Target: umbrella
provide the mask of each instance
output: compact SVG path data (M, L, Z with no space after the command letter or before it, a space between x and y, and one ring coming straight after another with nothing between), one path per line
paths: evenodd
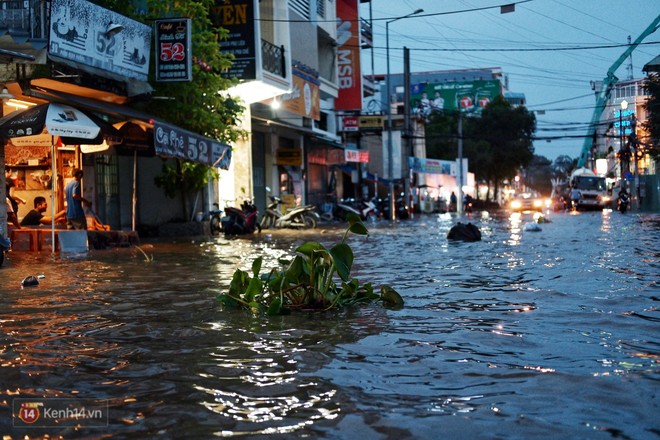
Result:
M47 103L34 106L22 111L14 112L0 119L0 138L18 138L46 134L60 137L63 144L101 144L105 139L115 143L121 142L121 136L118 130L109 123L89 112L68 105L57 103Z
M105 141L113 143L121 143L121 136L118 130L109 123L89 112L65 104L55 103L45 103L20 111L14 112L0 119L0 139L13 139L17 142L28 143L32 140L39 142L46 134L51 136L53 177L57 176L55 158L55 137L59 136L62 144L101 144ZM51 197L52 223L51 222L52 250L55 251L55 199L54 190L56 186L53 181Z

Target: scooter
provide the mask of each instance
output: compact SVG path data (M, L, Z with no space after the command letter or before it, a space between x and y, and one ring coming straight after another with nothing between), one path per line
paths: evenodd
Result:
M373 200L364 201L360 202L361 206L358 208L355 207L355 199L343 199L334 205L332 213L333 217L341 221L346 221L347 215L350 213L358 216L363 220L375 220L378 216L378 211L376 205Z
M221 218L222 229L225 235L226 236L248 234L252 234L256 229L261 233L261 228L258 222L258 210L251 200L246 200L241 204L241 208L229 207L225 207L225 216Z
M10 249L11 245L11 241L9 238L5 237L0 237L0 267L1 267L4 261L4 254Z
M307 205L296 207L290 210L286 214L282 213L280 206L284 204L279 197L270 195L271 202L266 209L260 223L261 228L267 229L271 227L280 228L310 229L315 228L320 220L320 216L316 212L316 208L312 205Z

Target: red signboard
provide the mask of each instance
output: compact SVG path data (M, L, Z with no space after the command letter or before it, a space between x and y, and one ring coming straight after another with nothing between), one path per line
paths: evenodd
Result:
M342 118L343 131L347 132L352 131L359 131L359 118L354 116L346 116Z
M337 56L339 92L335 104L335 110L362 110L362 88L360 62L360 24L358 16L358 0L337 0L337 9L338 24L337 33L337 43L338 47Z

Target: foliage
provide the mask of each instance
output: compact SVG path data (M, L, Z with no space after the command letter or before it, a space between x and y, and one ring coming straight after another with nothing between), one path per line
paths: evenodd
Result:
M647 113L647 120L643 125L649 134L650 138L640 140L645 144L644 148L656 161L660 159L660 74L656 73L652 73L648 77L645 82L646 91L649 96L644 106Z
M165 162L163 164L161 174L155 177L155 184L164 191L168 197L174 198L179 190L185 194L198 191L204 189L208 182L214 178L218 178L218 174L217 170L199 163L195 163L182 161L178 161L174 164Z
M480 117L463 117L463 157L469 160L470 170L475 173L478 179L492 183L496 187L503 180L513 178L520 168L528 165L534 156L533 137L536 127L536 117L524 107L513 107L503 98L497 97L483 111ZM457 152L458 113L433 113L427 126L426 131L427 155L431 158L450 160L455 160Z
M349 225L341 241L329 249L318 242L305 242L296 249L297 255L291 260L280 260L282 269L273 268L268 274L260 274L263 261L261 256L255 259L252 265L252 273L238 269L234 273L228 292L216 297L223 305L231 307L240 307L269 315L279 315L286 314L293 310L326 310L342 308L354 304L381 301L389 306L398 307L403 306L403 300L395 290L388 286L382 286L380 295L375 292L371 283L362 284L357 280L350 277L354 256L351 248L346 242L349 232L360 235L368 235L368 231L358 216L350 214L348 218Z
M552 191L552 180L553 175L552 162L543 156L534 155L534 157L525 169L525 182L529 187L542 194L550 195Z

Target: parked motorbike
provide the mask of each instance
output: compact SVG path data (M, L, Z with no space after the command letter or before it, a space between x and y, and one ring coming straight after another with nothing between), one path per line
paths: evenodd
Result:
M316 208L312 205L307 205L295 207L287 212L283 213L280 206L284 204L279 197L270 195L271 203L268 205L260 223L261 228L267 229L271 227L280 228L310 229L315 228L320 220L320 217L316 211Z
M376 204L373 200L364 200L358 203L353 199L343 199L334 205L332 213L333 217L341 221L346 221L346 218L349 213L359 216L363 221L368 220L374 220L378 218L378 210Z
M226 236L248 234L252 234L256 229L261 233L261 228L258 222L258 210L251 200L246 200L241 204L241 208L231 207L225 207L225 216L221 218L222 230Z
M0 267L1 267L4 261L5 252L9 250L11 246L11 242L9 238L5 237L0 237Z
M620 191L619 193L617 205L617 210L623 214L627 211L629 204L629 199L628 195L626 191Z
M408 207L404 198L404 193L401 193L401 195L395 199L395 211L397 219L408 219L410 216ZM379 199L379 203L380 211L385 218L390 219L390 201L389 197L384 199Z

